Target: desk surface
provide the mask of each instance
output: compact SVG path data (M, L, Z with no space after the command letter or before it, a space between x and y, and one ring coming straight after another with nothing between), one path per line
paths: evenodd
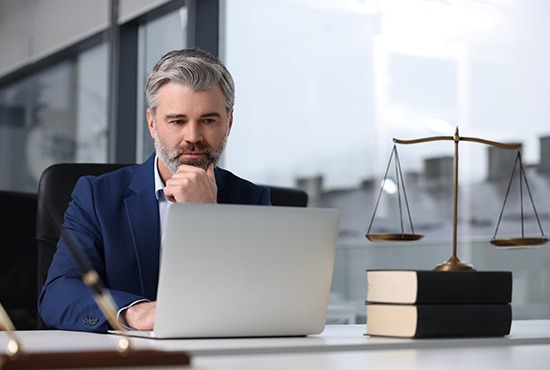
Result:
M550 345L531 345L525 346L473 347L422 349L406 349L386 350L315 353L273 354L233 356L229 355L196 357L193 361L193 369L239 370L307 370L312 369L335 370L359 370L372 369L395 370L523 370L548 370L550 358Z
M356 351L390 349L464 347L479 346L500 346L538 344L550 344L550 320L524 320L513 322L510 335L505 337L499 337L431 339L419 339L375 337L365 335L365 325L328 325L321 334L304 337L276 338L247 338L225 339L189 339L165 340L137 338L133 339L136 346L149 348L169 350L183 349L194 355L209 355L275 353L293 353L337 351Z
M505 369L520 362L526 365L517 368L538 368L529 365L535 358L547 366L550 361L550 320L526 320L513 322L510 336L503 337L481 338L413 339L376 337L364 336L365 325L327 325L322 334L305 337L210 339L157 339L131 338L135 349L151 348L169 350L184 350L191 354L194 368L230 369L275 368L279 369L310 368L345 369L364 368L369 362L388 368L411 369L420 367L429 369L441 367L442 361L447 361L445 369L472 368L480 361L484 364L484 369ZM95 350L112 350L119 339L117 335L52 330L48 331L21 331L17 334L25 349L30 352L45 352ZM0 346L5 349L8 339L6 333L0 333Z

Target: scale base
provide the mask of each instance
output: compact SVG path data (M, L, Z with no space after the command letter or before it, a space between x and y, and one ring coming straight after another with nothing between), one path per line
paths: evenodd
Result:
M461 261L458 257L454 256L450 258L445 262L438 265L434 268L434 270L441 271L475 271L475 268L470 264L466 262Z

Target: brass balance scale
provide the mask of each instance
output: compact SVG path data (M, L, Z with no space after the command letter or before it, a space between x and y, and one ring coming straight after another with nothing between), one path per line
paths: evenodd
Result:
M388 173L393 157L395 165L397 190L401 229L400 233L370 233L384 186L381 187L371 220L366 235L368 240L375 243L416 241L422 239L425 235L415 234L405 189L396 144L414 144L435 141L454 141L454 176L453 183L454 187L453 206L453 232L452 255L447 261L438 265L433 269L443 271L461 271L475 270L472 265L459 259L457 255L457 232L458 198L458 145L460 141L470 141L509 150L517 150L516 160L506 193L504 202L494 235L490 242L496 247L504 249L511 248L532 248L544 245L548 242L548 238L544 235L540 222L531 194L521 159L521 144L508 144L472 137L460 137L457 128L453 136L438 136L407 140L393 139L394 144L383 181L383 185L387 181ZM497 234L516 169L519 165L519 176L520 196L523 200L523 184L525 184L541 234L541 237L526 237L524 230L523 204L521 210L521 236L513 238L496 238ZM402 196L406 207L411 231L410 233L404 232L402 205Z

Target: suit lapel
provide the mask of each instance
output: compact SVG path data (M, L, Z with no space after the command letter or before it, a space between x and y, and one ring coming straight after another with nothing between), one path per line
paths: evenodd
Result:
M217 195L217 202L221 204L222 203L230 203L231 195L231 193L226 190L226 176L224 172L218 167L215 167L214 172L215 172L215 176L218 194Z
M140 279L143 295L149 299L156 300L159 270L160 233L158 203L155 197L154 190L153 164L154 158L154 154L138 169L130 186L135 194L124 201L132 235L132 241L134 245L138 264Z

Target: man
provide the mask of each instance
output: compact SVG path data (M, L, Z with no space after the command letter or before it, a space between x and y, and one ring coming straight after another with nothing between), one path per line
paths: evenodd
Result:
M160 244L167 207L170 202L215 203L233 203L257 205L270 205L270 193L268 188L256 185L216 166L223 152L233 123L234 85L231 75L219 60L206 52L196 49L186 49L166 53L150 72L146 85L148 127L155 144L155 152L142 165L130 166L98 177L86 176L80 179L73 190L72 199L65 214L63 227L68 235L88 258L120 308L118 317L130 328L141 330L152 330L154 322L158 277ZM39 299L39 311L46 325L52 328L104 332L111 328L95 302L89 289L84 283L63 236L60 240Z

